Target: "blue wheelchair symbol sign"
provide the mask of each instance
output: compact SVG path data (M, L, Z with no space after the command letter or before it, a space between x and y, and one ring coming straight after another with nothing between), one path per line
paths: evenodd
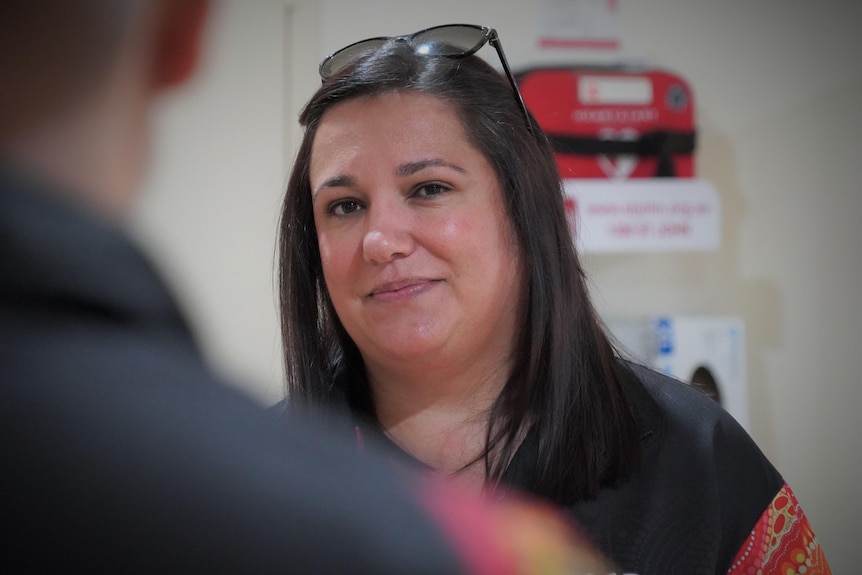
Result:
M668 318L659 318L655 323L655 331L657 338L658 353L661 355L667 355L672 353L674 348L672 321Z

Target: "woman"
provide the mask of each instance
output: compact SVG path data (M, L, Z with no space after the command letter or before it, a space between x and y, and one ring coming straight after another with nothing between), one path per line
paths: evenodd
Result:
M548 142L525 109L494 30L476 26L454 25L429 29L410 36L363 41L336 52L321 64L323 84L300 115L305 133L287 189L280 228L280 298L288 387L292 406L322 404L347 409L357 422L357 432L382 434L408 458L486 489L501 483L547 498L572 513L607 554L627 571L646 574L744 573L756 565L767 573L789 548L804 550L773 569L807 561L807 573L828 573L828 566L790 490L742 429L707 398L682 384L618 359L593 309L565 219L560 182ZM505 77L473 54L487 42L498 50ZM786 533L772 534L779 514Z

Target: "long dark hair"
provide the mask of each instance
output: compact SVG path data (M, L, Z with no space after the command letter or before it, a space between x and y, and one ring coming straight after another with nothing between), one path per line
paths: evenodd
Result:
M532 135L506 79L476 55L456 60L415 54L406 43L394 40L325 81L299 115L305 132L286 191L279 230L279 282L282 334L289 401L298 405L346 405L355 412L374 418L374 408L361 355L334 312L324 281L312 209L309 170L312 143L320 120L333 105L358 97L371 97L393 91L411 91L435 96L453 105L473 145L486 157L496 172L524 262L525 286L523 320L511 373L490 414L484 461L488 479L499 480L525 431L532 426L538 433L538 469L528 489L560 503L594 495L601 486L623 478L636 464L637 454L633 417L623 389L619 364L590 301L583 274L565 218L561 185L550 147L539 129Z

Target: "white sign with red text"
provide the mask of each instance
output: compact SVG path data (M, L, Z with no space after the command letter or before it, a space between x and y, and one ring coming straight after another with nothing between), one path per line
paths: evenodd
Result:
M566 213L579 249L586 252L707 251L720 248L721 220L719 195L708 181L697 179L658 178L621 180L593 179L564 179Z
M542 0L538 6L540 29L539 45L543 48L562 48L616 50L620 48L620 24L618 0Z

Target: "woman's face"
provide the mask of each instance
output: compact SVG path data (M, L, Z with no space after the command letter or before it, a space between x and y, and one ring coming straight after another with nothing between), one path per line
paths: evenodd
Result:
M461 123L449 104L433 96L404 92L344 101L326 112L318 127L312 148L310 178L314 215L326 285L339 318L361 352L371 375L378 369L458 368L482 361L507 361L513 352L521 291L520 254L505 210L499 182L488 160L468 142Z

